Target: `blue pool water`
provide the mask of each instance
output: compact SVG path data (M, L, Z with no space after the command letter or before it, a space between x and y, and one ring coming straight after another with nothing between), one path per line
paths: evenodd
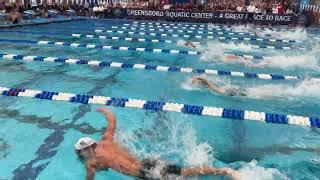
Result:
M50 45L40 45L7 41L0 41L0 53L6 53L23 55L59 57L138 64L199 68L298 76L301 80L276 80L248 79L237 77L207 75L206 77L220 85L236 87L246 92L249 97L231 97L210 92L207 90L191 86L189 80L193 74L117 68L103 68L85 65L42 62L13 61L2 58L0 62L0 86L62 92L159 101L257 111L319 117L319 62L319 33L311 29L290 29L276 32L269 29L256 29L252 27L236 26L230 28L224 26L223 31L254 32L260 38L292 39L301 40L301 43L290 43L226 40L199 38L189 39L200 42L199 55L93 49L80 47L69 47ZM118 119L117 140L140 159L155 155L170 162L185 166L206 164L221 167L227 166L240 170L243 179L320 179L320 131L313 128L291 125L270 124L251 121L241 121L205 116L199 116L170 112L156 112L137 109L110 107ZM1 96L0 121L0 179L85 179L85 169L74 153L73 145L81 136L89 136L99 140L107 124L103 117L94 111L98 105L84 105L65 102L39 100L22 97L9 97ZM35 26L23 27L0 31L0 39L13 40L51 41L133 47L187 50L195 50L182 46L184 38L170 37L153 37L136 34L99 33L110 36L173 40L173 43L135 42L94 38L81 38L71 37L73 33L94 34L96 29L109 30L112 26L123 27L127 24L132 25L130 21L83 20ZM223 61L222 52L266 56L271 57L266 60L253 60L255 64L266 62L271 63L260 67ZM133 179L111 170L96 173L96 179ZM288 50L283 50L251 47L254 45L292 47ZM197 179L221 179L222 177L206 176ZM235 33L227 37L251 37ZM308 48L301 51L300 47Z

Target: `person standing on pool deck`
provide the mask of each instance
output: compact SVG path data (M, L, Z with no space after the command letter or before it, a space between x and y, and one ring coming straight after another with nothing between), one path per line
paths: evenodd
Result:
M88 137L80 138L75 145L75 149L78 156L86 165L86 172L87 170L86 180L93 180L94 178L95 171L100 170L106 170L110 168L123 174L147 180L154 179L166 179L170 175L175 175L187 177L188 176L205 175L212 174L224 176L228 176L234 179L239 179L239 174L237 171L230 168L216 168L207 166L189 167L184 168L176 165L171 165L163 161L156 159L146 159L141 161L130 154L127 150L123 148L115 141L116 119L112 112L105 108L98 108L97 111L102 113L108 122L108 126L100 142L99 143ZM160 168L160 177L154 177L154 170Z
M213 91L221 94L225 94L231 96L246 96L246 93L242 92L237 89L231 88L228 89L220 87L212 82L211 82L203 77L198 76L194 76L193 78L192 76L192 84L199 84Z

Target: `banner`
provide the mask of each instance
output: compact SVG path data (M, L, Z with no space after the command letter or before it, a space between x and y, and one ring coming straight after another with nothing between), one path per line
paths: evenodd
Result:
M296 23L296 16L292 15L265 14L255 14L234 12L212 11L211 12L193 11L173 11L153 10L131 9L119 9L116 11L114 10L113 12L118 12L111 15L112 16L127 18L134 19L141 19L148 20L146 19L155 20L180 21L185 22L201 22L224 23L245 23L252 22L258 24L270 24L287 25Z

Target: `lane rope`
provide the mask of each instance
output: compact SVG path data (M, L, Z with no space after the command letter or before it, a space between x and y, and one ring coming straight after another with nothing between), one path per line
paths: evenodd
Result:
M131 108L135 108L156 111L165 111L178 112L188 114L204 116L211 116L229 119L242 120L249 120L259 122L271 123L280 124L286 124L297 125L307 127L313 127L320 128L320 119L316 117L311 117L291 115L270 113L266 112L261 112L245 110L230 109L219 107L214 107L198 105L193 105L177 103L158 101L142 100L138 99L118 98L102 96L97 96L81 94L75 94L69 93L48 91L28 89L24 89L4 87L0 87L0 94L4 96L10 96L27 97L36 99L56 101L60 101L76 103L89 104L96 104L119 107Z
M147 48L143 48L139 47L135 48L135 47L115 46L106 45L94 44L83 44L67 42L44 41L42 41L24 40L10 39L0 39L0 42L17 43L22 43L40 45L51 45L67 47L82 48L96 49L111 50L130 51L145 52L162 53L177 54L181 54L196 55L201 54L201 52L195 51L185 50L167 49Z
M140 69L158 71L170 72L185 73L204 74L220 76L224 76L224 77L228 76L244 78L249 79L254 79L275 80L298 80L302 78L295 76L287 76L272 74L260 73L248 72L228 71L212 69L195 69L188 67L163 66L157 65L135 64L115 62L104 61L90 60L85 60L73 58L56 57L38 56L28 56L12 54L0 53L0 58L8 60L12 60L30 62L34 61L39 62L51 62L71 64L87 65L103 67L108 67L128 69L132 68L133 69Z

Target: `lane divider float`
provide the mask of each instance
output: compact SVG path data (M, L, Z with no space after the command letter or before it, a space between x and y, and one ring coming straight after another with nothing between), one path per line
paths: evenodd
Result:
M313 127L320 128L320 118L316 117L298 116L294 115L278 114L265 112L261 112L245 110L230 109L219 107L214 107L198 105L193 105L169 102L134 99L122 98L117 98L104 96L100 96L81 94L75 94L62 92L58 92L38 90L28 89L24 89L5 87L0 87L0 94L4 96L8 96L27 97L36 99L56 101L61 101L74 103L89 104L95 104L119 107L131 108L135 108L156 111L165 111L178 112L188 114L204 116L211 116L228 119L241 120L249 120L259 122L271 123L280 124L286 124L297 125L307 127Z
M27 44L44 45L50 45L67 47L82 48L96 49L111 50L129 51L146 52L161 53L178 54L182 54L197 55L201 54L201 52L195 51L186 50L166 49L148 48L136 47L114 46L107 45L93 44L83 44L67 42L44 41L42 41L24 40L10 39L0 39L0 42L17 43Z
M126 69L140 69L158 71L170 72L185 73L204 74L220 76L228 76L252 79L276 80L298 80L302 78L295 76L287 76L271 74L262 73L246 72L228 71L212 69L195 69L188 67L161 66L157 65L135 64L115 62L102 61L92 60L85 60L73 58L56 57L38 56L28 56L12 54L0 53L0 58L8 60L12 60L30 62L34 61L39 62L51 62L71 64L77 64L81 65L82 64L94 66L105 67L121 68Z

